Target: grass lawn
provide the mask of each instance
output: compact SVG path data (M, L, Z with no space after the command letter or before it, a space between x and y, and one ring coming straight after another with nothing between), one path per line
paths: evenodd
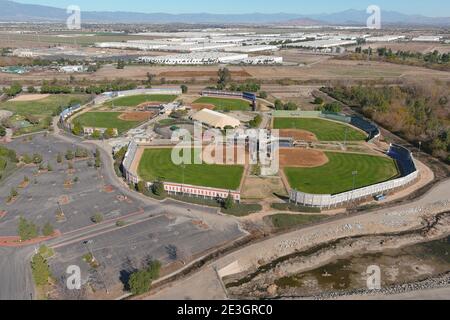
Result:
M291 188L304 192L314 194L336 194L352 190L353 186L353 180L352 171L358 171L355 181L355 188L360 188L389 180L398 176L398 170L395 161L384 157L365 155L340 153L326 152L329 162L323 166L315 168L285 168L284 171L288 179Z
M283 214L275 214L267 217L272 225L279 230L283 230L292 228L306 224L312 223L326 219L329 216L323 215L315 215Z
M310 118L274 118L274 129L299 129L308 131L316 135L317 139L321 141L344 141L346 136L346 130L347 132L347 141L357 141L366 140L367 135L347 125L322 119Z
M135 95L133 96L121 97L105 103L104 105L111 107L114 105L116 107L134 107L146 102L156 102L167 103L172 102L178 97L175 95Z
M120 134L138 126L142 122L134 121L127 121L117 118L123 113L119 112L87 112L75 118L74 121L78 121L82 126L102 128L116 128Z
M49 118L57 111L60 106L67 106L78 103L83 104L89 100L89 95L75 94L63 94L59 95L51 95L48 97L41 100L31 101L7 101L3 103L0 103L0 109L4 109L13 112L15 120L23 120L26 115L31 115L35 116L39 119L39 123L28 127L17 130L14 134L17 135L35 132L46 129L49 124Z
M249 102L245 100L239 99L218 98L210 97L203 97L198 99L193 103L204 104L210 104L215 106L214 110L219 111L247 111L251 109L251 106Z
M244 171L244 167L237 165L211 165L207 164L201 165L192 164L185 166L184 173L184 183L192 185L233 190L239 189L241 179ZM171 156L172 149L146 149L144 152L138 168L138 175L146 181L153 181L159 178L164 181L178 183L183 183L183 168L172 163Z

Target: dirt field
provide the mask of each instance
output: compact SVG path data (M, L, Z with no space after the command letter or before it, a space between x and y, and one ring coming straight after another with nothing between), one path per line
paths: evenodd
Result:
M149 119L155 116L155 112L123 112L119 117L119 119L126 121L144 121Z
M214 71L194 71L190 70L188 71L172 71L162 72L157 75L161 77L180 78L204 77L216 77L218 72ZM242 77L246 78L251 76L247 71L241 70L234 70L232 71L231 72L231 76L234 77Z
M314 142L318 141L317 137L312 133L308 131L303 130L287 129L282 129L278 132L280 132L280 137L291 137L296 141L301 141Z
M26 94L15 97L14 99L12 99L8 101L17 102L24 102L41 100L46 98L50 96L49 94Z
M297 148L280 148L280 167L303 167L308 168L319 167L325 165L329 161L327 157L324 152L316 150Z
M247 177L242 188L241 194L242 198L247 200L251 200L272 199L275 193L279 195L287 195L285 188L281 179L277 177L273 178Z

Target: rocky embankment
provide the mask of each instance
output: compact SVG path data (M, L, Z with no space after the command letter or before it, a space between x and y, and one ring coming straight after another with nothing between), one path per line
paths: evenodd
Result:
M231 297L242 298L269 298L273 299L299 297L295 295L296 289L279 288L276 284L276 280L312 270L336 260L358 254L376 253L420 243L427 242L442 238L450 234L450 212L444 212L424 219L421 228L413 230L387 234L360 236L341 239L312 248L277 260L265 265L250 273L232 276L223 280ZM448 285L450 274L426 280L411 284L395 285L377 292L379 294L390 294ZM317 296L317 298L331 298L343 295L366 294L364 290L357 290L348 292L332 292Z

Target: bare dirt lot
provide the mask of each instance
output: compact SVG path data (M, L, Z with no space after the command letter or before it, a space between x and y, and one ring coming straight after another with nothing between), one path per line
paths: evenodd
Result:
M149 119L156 115L155 114L154 112L123 112L119 117L119 119L126 121L144 121Z
M280 148L280 167L304 167L308 168L317 167L324 165L329 161L327 157L324 152L316 150L297 148Z
M308 131L303 130L287 129L281 129L280 132L280 137L290 137L297 141L301 141L314 142L318 141L317 137L312 133Z
M205 77L216 77L218 72L214 71L195 71L189 70L191 71L168 71L159 73L158 76L162 77L179 78ZM231 76L234 77L248 77L252 76L246 71L242 70L235 70L231 71Z
M24 102L41 100L46 98L50 96L49 94L25 94L27 95L22 95L18 96L13 99L12 99L8 101L17 102Z

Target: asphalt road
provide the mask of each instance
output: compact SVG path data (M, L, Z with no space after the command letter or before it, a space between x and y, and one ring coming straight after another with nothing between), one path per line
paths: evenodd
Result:
M34 252L34 247L22 248L0 248L0 273L0 300L30 300L34 298L34 286L31 273L29 262Z

